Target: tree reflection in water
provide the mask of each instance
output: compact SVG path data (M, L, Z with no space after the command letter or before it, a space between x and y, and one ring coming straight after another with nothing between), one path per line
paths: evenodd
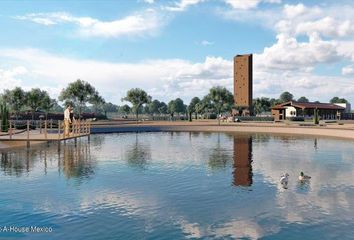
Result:
M218 133L217 143L216 147L212 149L210 154L209 156L208 165L212 170L216 170L225 169L228 163L232 160L232 156L228 150L226 148L222 147L220 139L220 133Z
M44 174L46 175L48 170L48 161L53 162L53 161L58 163L58 168L59 173L63 172L68 179L72 178L79 179L89 178L94 175L94 171L96 164L95 159L90 153L90 145L86 143L81 143L80 140L77 146L70 142L63 146L61 152L58 152L56 144L53 144L49 146L40 145L31 147L31 149L14 149L1 152L0 167L1 171L6 175L21 177L25 173L29 174L34 169L40 169L42 164Z
M126 152L126 158L129 165L136 168L142 169L146 169L148 164L148 160L152 159L151 158L151 150L149 146L139 142L139 135L137 132L135 138L135 142L130 146L129 146L127 151Z
M7 151L1 152L1 155L0 168L5 174L6 175L15 176L19 177L28 172L33 168L34 162L33 162L37 155L37 151L30 151L17 150L13 151Z

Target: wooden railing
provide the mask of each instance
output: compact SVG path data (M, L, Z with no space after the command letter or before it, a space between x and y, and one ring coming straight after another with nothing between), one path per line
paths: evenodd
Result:
M44 136L44 139L47 140L49 135L53 135L57 134L59 139L85 135L89 135L91 132L91 122L86 120L77 120L70 124L69 133L66 137L65 134L64 121L55 121L55 122L51 120L47 121L48 120L33 121L27 120L25 125L23 121L16 121L10 120L8 126L8 132L9 139L13 139L13 137L16 133L15 129L20 129L17 133L26 131L26 137L29 141L31 138L31 132L32 128L39 130L39 136ZM2 128L0 121L0 132ZM55 124L58 128L53 127ZM38 136L38 132L36 132L37 137ZM57 128L57 133L55 132Z

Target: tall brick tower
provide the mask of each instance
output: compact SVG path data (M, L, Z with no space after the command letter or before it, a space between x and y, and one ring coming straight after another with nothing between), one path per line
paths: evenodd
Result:
M253 61L252 54L247 54L243 55L238 55L234 57L234 102L236 106L240 107L249 111L249 114L252 114L253 80Z

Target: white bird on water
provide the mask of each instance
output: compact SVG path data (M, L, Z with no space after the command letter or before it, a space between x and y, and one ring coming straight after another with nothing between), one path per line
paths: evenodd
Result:
M286 173L285 174L281 176L280 181L281 185L285 188L286 188L288 184L288 179L289 175L290 174Z
M310 179L312 177L307 175L306 174L305 176L303 172L300 172L299 179L301 181L305 181Z

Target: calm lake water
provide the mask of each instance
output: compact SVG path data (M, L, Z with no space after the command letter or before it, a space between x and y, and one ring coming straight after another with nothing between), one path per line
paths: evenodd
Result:
M18 238L23 239L151 239L217 238L230 239L237 238L252 239L354 239L354 142L323 138L300 138L272 135L232 135L221 133L187 133L141 133L93 135L89 144L84 138L75 147L73 142L68 142L58 154L56 145L34 147L29 151L20 149L1 153L0 178L0 239ZM290 175L288 188L284 190L279 183L280 176L286 172ZM309 182L299 183L298 177L300 170L313 177Z

